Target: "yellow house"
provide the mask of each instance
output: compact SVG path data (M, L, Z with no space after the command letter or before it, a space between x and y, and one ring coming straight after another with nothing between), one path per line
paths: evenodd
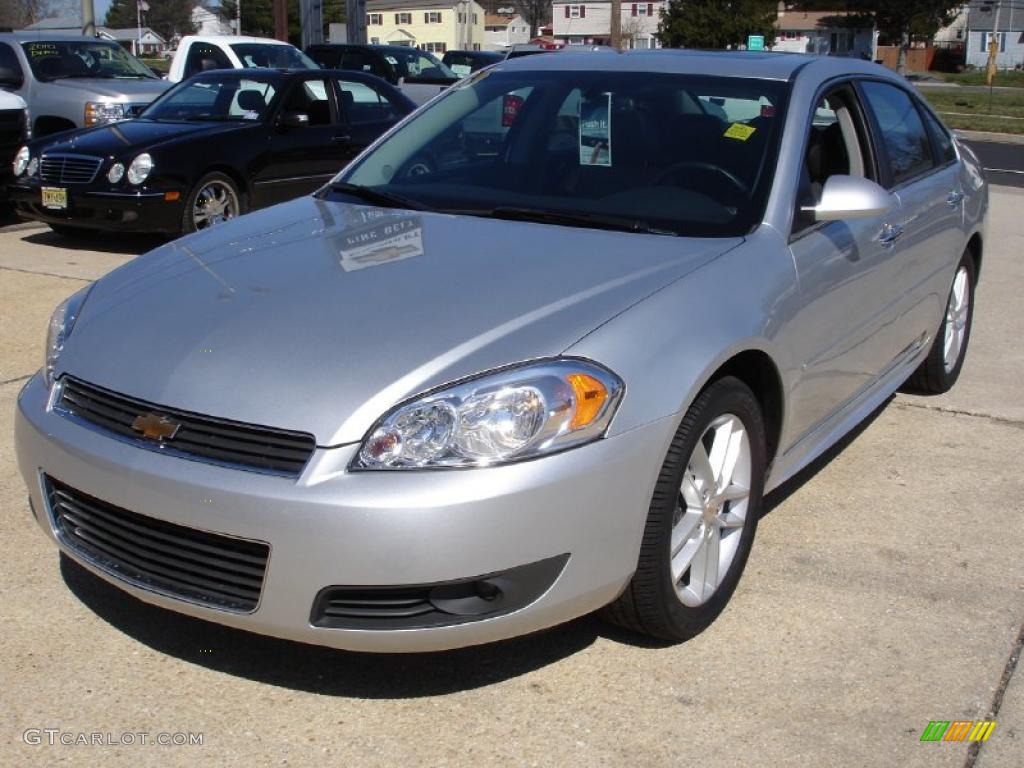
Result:
M439 55L449 50L481 50L485 41L485 11L475 0L370 0L366 3L367 15L367 39L371 44L400 45L416 47Z

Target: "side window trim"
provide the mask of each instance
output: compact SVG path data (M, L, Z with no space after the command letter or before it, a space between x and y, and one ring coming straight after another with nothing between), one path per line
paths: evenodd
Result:
M938 162L933 139L922 116L916 95L900 84L883 78L871 77L856 78L857 89L860 100L867 105L867 109L870 128L874 136L874 142L880 158L884 157L885 162L880 169L886 182L882 185L887 191L895 193L944 169L948 164ZM923 127L933 163L932 167L896 183L892 174L892 164L876 117L861 87L863 82L874 82L892 87L904 93L917 111Z
M959 162L959 154L956 148L956 143L950 129L944 124L935 111L923 98L915 97L914 102L921 116L932 147L934 161L936 165L936 170L941 170ZM954 149L954 156L948 160L940 156L939 148L935 143L935 138L932 134L936 129L942 132L943 136L950 142ZM935 126L935 128L928 127Z

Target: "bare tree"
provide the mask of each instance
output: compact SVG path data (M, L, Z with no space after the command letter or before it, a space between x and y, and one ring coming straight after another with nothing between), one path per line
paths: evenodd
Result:
M538 28L545 25L551 21L551 10L552 6L550 0L514 0L512 4L530 27L530 34L531 38L538 33Z
M46 18L57 16L78 15L79 4L78 0L0 0L0 28L19 29Z

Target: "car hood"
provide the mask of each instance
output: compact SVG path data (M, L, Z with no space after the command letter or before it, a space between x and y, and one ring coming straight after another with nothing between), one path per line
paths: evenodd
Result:
M153 79L70 78L47 81L46 86L69 90L83 96L106 98L133 104L150 102L173 85L165 80Z
M62 136L57 140L47 137L39 141L41 148L47 152L69 152L107 157L145 148L152 148L166 141L177 140L187 136L205 137L228 130L235 130L252 124L224 123L209 123L159 122L148 120L128 120L86 128Z
M394 404L437 385L519 361L558 355L597 326L653 292L741 242L741 238L713 240L613 232L351 205L308 197L286 203L165 245L124 265L95 283L60 359L57 369L114 391L157 404L239 421L312 433L322 447L355 442Z

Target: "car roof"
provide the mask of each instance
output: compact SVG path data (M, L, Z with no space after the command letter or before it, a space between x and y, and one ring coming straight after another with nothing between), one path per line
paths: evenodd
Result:
M62 31L35 30L0 33L0 39L8 41L21 42L28 42L52 40L85 41L118 45L116 41L108 38L85 36L78 33Z
M740 51L708 51L664 49L613 52L588 50L575 52L567 47L554 56L524 56L511 59L496 65L492 71L544 70L551 71L583 69L615 71L658 72L776 80L785 81L793 79L801 70L812 65L816 76L825 77L857 73L895 78L892 72L879 65L856 58L817 56L804 54Z
M235 44L251 44L253 43L294 47L290 43L275 39L251 36L221 35L190 35L182 38L178 46L187 41L192 42L201 42Z

